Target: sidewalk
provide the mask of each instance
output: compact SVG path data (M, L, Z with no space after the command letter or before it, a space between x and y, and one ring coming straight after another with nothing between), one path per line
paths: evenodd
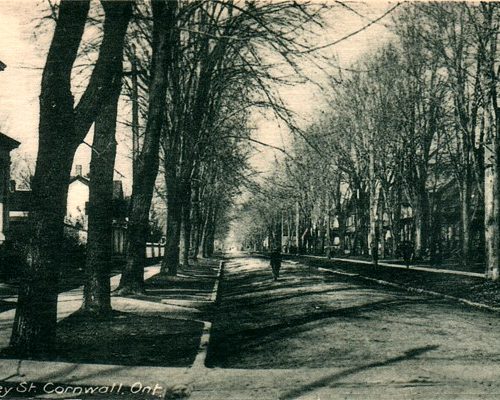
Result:
M104 398L111 398L136 399L157 398L169 390L185 390L193 378L192 371L203 368L211 323L205 320L216 297L220 268L208 267L208 262L202 260L195 267L180 269L176 277L157 276L160 266L153 266L145 269L146 295L125 297L112 296L112 309L119 315L110 321L80 321L74 312L80 308L82 300L82 287L59 294L58 313L58 352L62 345L64 362L56 360L46 361L7 359L0 360L0 398L2 387L11 386L14 393L22 382L35 382L37 387L32 394L38 398L53 398L43 391L43 385L47 382L60 382L64 387L89 385L107 388L122 386L120 393L110 392ZM15 310L0 313L0 347L6 347L9 341ZM83 352L74 345L67 345L72 336L91 341ZM118 286L120 274L111 278L112 291ZM103 398L94 395L81 398ZM90 361L101 358L102 362ZM137 394L130 391L138 388ZM131 326L134 321L137 327Z
M436 268L429 266L414 265L410 265L410 269L414 270L445 274L459 275L477 277L484 278L486 274L465 271L455 270ZM331 260L351 263L358 264L362 264L373 265L373 262L370 260L365 260L353 258L344 258L336 257ZM395 263L380 261L378 263L379 267L380 266L392 268L409 269L404 265ZM304 255L304 257L314 258L321 259L328 259L324 256Z
M421 292L434 295L439 295L471 305L478 307L482 307L496 311L500 309L500 283L486 280L484 274L461 271L446 270L417 266L406 267L398 264L379 262L376 268L371 261L341 258L328 259L324 257L303 255L290 258L300 260L309 265L327 269L337 273L349 275L357 275L361 278L377 283L393 285L412 291Z
M83 295L83 286L76 289L60 293L58 299L58 322L75 312L81 307ZM15 314L15 308L0 313L0 350L8 346ZM160 266L152 266L145 268L144 279L148 279L159 272ZM121 276L121 274L111 277L111 290L117 289ZM17 296L3 298L4 301L13 302L17 301Z

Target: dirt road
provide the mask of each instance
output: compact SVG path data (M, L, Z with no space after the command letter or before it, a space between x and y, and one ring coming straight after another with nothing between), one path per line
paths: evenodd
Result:
M242 256L230 259L226 264L224 277L219 288L220 304L214 317L207 362L209 368L198 378L192 399L222 398L241 399L257 399L418 398L432 399L445 398L500 398L500 315L432 297L416 295L347 277L339 276L297 263L283 263L281 280L273 282L268 260Z

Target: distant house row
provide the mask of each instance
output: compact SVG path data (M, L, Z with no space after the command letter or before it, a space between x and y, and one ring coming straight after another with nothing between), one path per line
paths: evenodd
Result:
M367 206L360 206L356 194L347 189L343 191L339 208L331 211L317 210L314 218L300 210L298 202L295 207L283 208L280 217L273 220L271 228L247 245L257 249L280 245L285 253L298 251L316 254L326 253L330 247L345 254L364 255L369 254L369 216ZM422 256L431 255L435 257L450 257L460 253L460 235L461 213L459 200L460 196L456 179L444 177L440 180L434 180L428 189L428 225L425 234L427 239L425 246L421 245L420 252ZM375 222L375 234L379 249L379 254L389 257L397 256L398 245L403 241L415 242L416 220L416 213L409 200L403 196L400 203L390 208L379 200ZM480 202L474 206L474 213L470 219L470 239L472 252L480 258L483 245L483 210Z

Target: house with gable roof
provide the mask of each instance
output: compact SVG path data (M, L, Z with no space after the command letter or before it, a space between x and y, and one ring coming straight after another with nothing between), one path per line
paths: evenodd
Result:
M70 180L68 188L67 205L67 210L65 220L65 229L67 234L77 237L81 243L86 243L87 239L88 221L89 191L90 179L82 174L82 165L76 165L74 173ZM112 218L113 216L113 244L114 252L122 254L124 250L126 234L126 213L127 209L123 189L122 181L116 179L113 183Z

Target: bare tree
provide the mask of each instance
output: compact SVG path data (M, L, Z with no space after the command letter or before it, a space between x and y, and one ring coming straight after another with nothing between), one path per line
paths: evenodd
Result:
M143 276L146 240L148 228L149 214L155 181L158 172L160 140L164 122L166 97L170 65L175 44L174 37L175 20L178 10L178 1L155 1L152 3L153 29L151 75L151 81L149 91L147 123L144 134L142 148L137 160L137 169L134 173L133 189L129 214L127 257L126 263L120 283L120 293L143 292Z
M27 267L23 272L11 341L12 348L19 354L49 353L55 342L56 332L60 247L62 237L68 185L74 153L90 128L115 81L121 79L120 71L110 67L117 58L121 59L123 40L129 17L129 2L111 1L102 1L106 16L103 38L98 58L87 87L78 104L74 107L71 89L71 73L85 25L89 8L89 1L71 1L63 0L60 5L57 21L42 78L40 105L39 144L37 162L32 188L32 203L29 220L31 232L29 242L26 247Z

